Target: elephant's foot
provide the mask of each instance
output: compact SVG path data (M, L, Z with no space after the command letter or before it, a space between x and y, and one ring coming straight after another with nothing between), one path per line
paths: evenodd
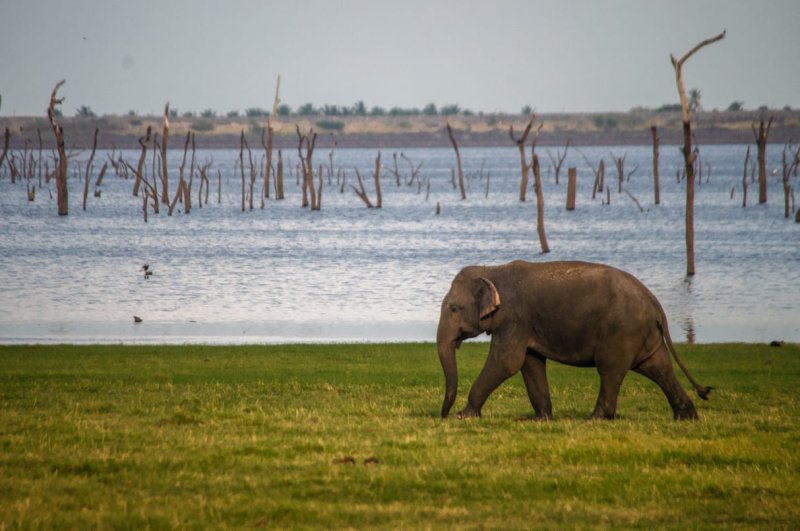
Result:
M478 418L481 416L481 411L469 405L467 405L464 409L457 414L457 419Z
M699 418L693 403L689 402L688 403L674 409L674 420L696 420Z

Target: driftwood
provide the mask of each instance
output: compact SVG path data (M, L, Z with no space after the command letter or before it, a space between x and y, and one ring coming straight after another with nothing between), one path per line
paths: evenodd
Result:
M451 127L447 122L446 127L449 139L452 145L455 152L457 165L458 175L458 183L462 200L466 199L466 196L464 182L464 178L460 154L458 146L453 134Z
M693 276L695 272L694 233L694 196L695 188L694 165L697 154L692 148L692 133L690 119L690 111L683 79L682 66L692 55L705 46L712 44L724 38L726 33L724 31L718 35L700 42L678 60L672 54L670 57L675 73L677 87L680 99L683 129L683 148L684 166L687 180L686 187L686 201L685 224L687 259L687 276Z
M57 165L55 172L57 195L57 202L58 216L68 215L68 198L67 175L67 166L68 160L65 149L65 143L63 133L63 129L58 123L56 117L56 106L63 104L64 98L57 98L58 89L66 82L62 80L53 87L48 108L48 117L54 133L58 155Z

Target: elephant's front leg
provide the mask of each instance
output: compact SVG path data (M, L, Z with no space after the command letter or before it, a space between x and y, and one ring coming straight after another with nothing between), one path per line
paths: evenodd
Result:
M522 374L530 401L535 411L535 418L538 420L548 420L552 418L552 406L546 372L546 359L538 354L532 352L528 352L522 367Z
M492 340L489 355L480 374L474 383L469 394L467 406L458 414L458 418L479 417L483 406L490 394L504 381L519 371L525 361L525 342L505 339L495 335Z

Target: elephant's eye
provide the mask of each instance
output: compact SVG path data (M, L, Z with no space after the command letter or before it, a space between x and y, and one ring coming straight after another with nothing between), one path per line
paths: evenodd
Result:
M451 313L455 313L459 311L459 307L456 305L451 303L450 308Z

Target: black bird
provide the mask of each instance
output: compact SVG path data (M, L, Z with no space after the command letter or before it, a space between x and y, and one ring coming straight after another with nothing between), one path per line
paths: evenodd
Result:
M150 267L147 263L143 265L141 269L144 273L144 279L147 280L153 273L151 269L150 271Z

